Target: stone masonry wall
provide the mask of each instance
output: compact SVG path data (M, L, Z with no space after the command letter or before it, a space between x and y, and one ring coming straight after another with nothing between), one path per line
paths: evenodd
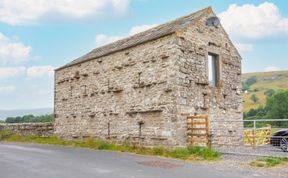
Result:
M55 133L61 137L70 138L77 138L96 137L113 140L122 143L126 141L147 146L162 145L179 145L175 133L177 129L175 107L176 106L174 93L171 87L175 76L175 72L170 70L170 67L174 61L173 56L175 56L175 35L170 35L151 42L147 43L93 60L56 71L55 80Z
M126 141L147 146L167 146L171 147L182 146L187 146L187 124L186 120L188 115L208 115L210 122L210 131L212 135L212 146L240 145L243 132L241 88L241 60L239 55L222 27L209 27L205 25L207 18L214 16L212 11L202 17L201 21L192 22L188 27L177 31L176 33L105 56L56 71L55 78L55 134L65 138L79 138L96 137L113 140L118 143L122 143ZM220 74L219 87L211 87L208 83L208 52L219 55Z
M196 23L183 30L178 32L178 56L174 66L177 71L177 112L179 127L178 137L181 138L183 143L185 142L187 129L186 120L186 115L208 115L210 123L210 131L212 142L212 146L233 146L243 144L243 130L242 109L241 86L241 58L224 30L222 26L214 27L208 27L205 25L206 19L215 15L211 12ZM214 87L210 86L208 80L208 53L218 54L219 60L219 87Z
M10 124L0 124L0 131L6 129L8 129L12 131L17 134L22 135L30 135L44 137L52 136L54 133L54 124L52 123L16 123Z

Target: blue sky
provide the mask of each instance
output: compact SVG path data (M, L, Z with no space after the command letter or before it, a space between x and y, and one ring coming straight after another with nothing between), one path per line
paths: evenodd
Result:
M51 0L42 1L35 0L0 0L0 109L15 109L53 107L53 69L58 67L84 54L97 47L157 25L204 8L208 6L212 6L216 14L220 17L222 24L239 50L243 58L243 72L282 70L288 70L287 54L288 44L288 1L282 0L267 1L257 0L240 0L236 1L228 0L217 1L213 0L183 0L179 1L171 0Z

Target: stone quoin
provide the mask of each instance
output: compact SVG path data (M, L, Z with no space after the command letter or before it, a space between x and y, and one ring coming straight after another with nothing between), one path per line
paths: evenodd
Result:
M126 142L140 144L144 146L184 147L190 144L187 140L188 135L187 122L187 116L208 116L211 146L236 145L242 144L243 126L242 115L241 80L241 57L229 38L212 9L209 7L199 11L140 33L93 50L87 54L55 70L55 134L61 137L69 139L76 138L100 138L110 140L120 144Z

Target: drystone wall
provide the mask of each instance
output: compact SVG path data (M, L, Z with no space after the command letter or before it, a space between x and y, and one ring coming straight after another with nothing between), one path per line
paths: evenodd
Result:
M209 135L211 138L212 146L233 146L243 144L243 130L242 109L241 86L241 58L237 51L229 39L229 37L221 26L213 27L208 27L205 25L206 19L214 15L211 13L186 29L178 32L179 39L178 42L178 55L174 65L177 71L177 100L179 131L178 135L184 143L187 133L186 129L187 115L207 115L209 119L210 131ZM208 56L209 52L218 55L219 74L217 87L213 87L209 85L208 76Z
M21 135L31 135L35 136L44 137L52 136L54 133L54 123L12 123L8 123L6 124L0 124L0 131L5 129L9 129L10 130L14 133Z

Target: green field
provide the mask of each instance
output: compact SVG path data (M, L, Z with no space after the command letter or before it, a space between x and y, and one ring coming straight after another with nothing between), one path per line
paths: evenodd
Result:
M244 107L244 111L246 112L253 108L257 108L262 105L263 106L265 106L267 96L263 93L266 91L270 89L272 89L276 91L281 90L287 90L288 88L288 71L277 71L275 72L268 72L250 73L246 73L242 75L242 81L244 81L251 77L255 76L257 80L256 83L252 84L249 89L247 93L243 93ZM257 102L253 102L250 97L254 94L257 96L258 100Z

